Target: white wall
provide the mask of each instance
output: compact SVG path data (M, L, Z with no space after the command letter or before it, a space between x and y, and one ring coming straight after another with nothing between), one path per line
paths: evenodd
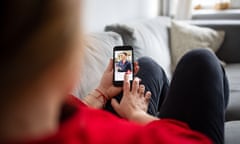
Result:
M83 0L84 2L84 10L85 30L90 32L97 31L103 31L103 29L105 25L119 22L125 22L130 20L146 18L149 18L157 16L158 12L158 0Z

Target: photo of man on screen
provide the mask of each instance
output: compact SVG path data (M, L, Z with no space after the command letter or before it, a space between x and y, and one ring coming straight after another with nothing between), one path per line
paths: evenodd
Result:
M129 59L127 59L128 55L127 52L123 52L119 54L120 60L117 64L117 68L118 72L131 72L132 70L131 62L127 60Z
M133 79L132 75L131 75L133 71L133 67L132 60L133 60L132 55L132 51L128 50L123 50L125 51L117 51L115 54L115 72L114 76L116 81L123 81L124 79L124 75L127 74L128 74L129 78L129 80L132 80Z

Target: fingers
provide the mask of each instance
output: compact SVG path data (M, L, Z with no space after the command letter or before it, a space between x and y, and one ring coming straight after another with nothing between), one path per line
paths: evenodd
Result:
M134 95L137 95L139 88L140 79L137 77L135 77L133 81L132 87L132 91Z
M139 91L140 97L144 97L145 90L145 86L141 84L139 87Z
M128 74L125 74L124 77L123 90L123 95L128 95L130 91L130 82L128 78Z
M146 103L149 104L149 102L151 98L151 92L149 91L148 90L144 96L145 90L145 86L141 84L139 88L139 94L140 98L144 97Z
M151 97L151 92L149 91L147 91L145 95L145 100L146 104L149 104Z
M111 72L113 69L113 59L111 59L110 58L109 63L106 70L107 71Z

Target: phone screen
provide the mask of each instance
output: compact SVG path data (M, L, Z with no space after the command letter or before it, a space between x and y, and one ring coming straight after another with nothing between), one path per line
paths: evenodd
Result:
M118 47L115 47L114 50L113 58L114 60L114 77L113 79L114 85L119 86L121 86L123 83L124 79L124 75L127 74L128 76L128 78L131 82L133 79L133 60L133 51L132 47L128 46L122 46Z

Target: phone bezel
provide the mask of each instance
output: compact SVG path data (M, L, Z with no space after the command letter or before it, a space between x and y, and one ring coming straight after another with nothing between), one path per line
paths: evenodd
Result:
M123 81L115 81L115 68L116 70L115 65L115 52L118 51L122 51L126 50L127 51L131 50L132 52L131 51L132 55L132 78L134 78L134 54L132 46L115 46L113 49L113 85L115 86L119 86L117 87L122 86L123 86ZM132 82L132 80L129 81Z

